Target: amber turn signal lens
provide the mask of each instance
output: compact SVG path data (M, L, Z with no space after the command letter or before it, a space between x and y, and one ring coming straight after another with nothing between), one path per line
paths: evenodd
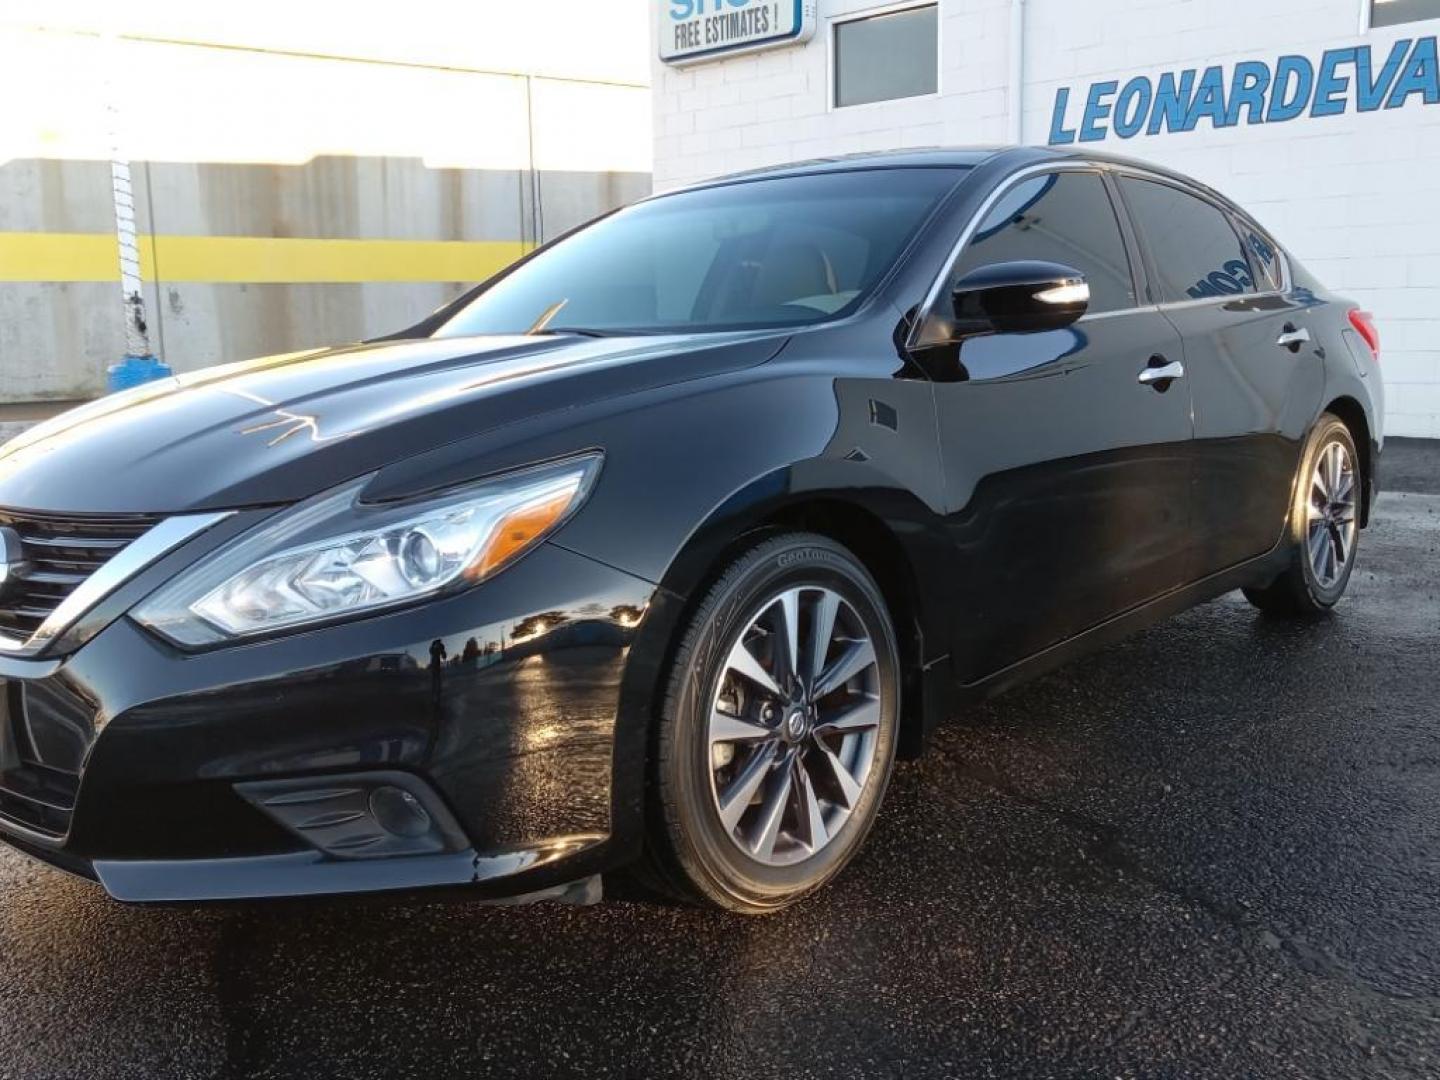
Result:
M517 508L505 516L495 527L489 539L466 571L466 577L477 581L485 578L524 552L536 542L562 518L571 505L576 493L573 487L548 496L536 502Z

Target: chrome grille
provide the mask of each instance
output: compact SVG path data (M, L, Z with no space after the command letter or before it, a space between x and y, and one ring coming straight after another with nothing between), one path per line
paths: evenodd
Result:
M75 515L45 514L0 510L0 525L11 528L20 538L23 564L12 568L8 579L0 588L0 633L23 640L29 638L49 616L91 574L161 519L146 515Z

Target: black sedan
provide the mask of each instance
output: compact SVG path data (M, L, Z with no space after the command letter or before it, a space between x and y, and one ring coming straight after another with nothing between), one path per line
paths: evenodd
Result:
M1344 594L1376 487L1383 408L1372 319L1316 282L1250 215L1204 185L1138 162L1033 149L913 152L818 162L718 180L639 203L568 234L393 338L213 368L104 399L27 432L0 451L0 836L32 855L95 880L123 901L173 901L451 887L479 896L593 895L603 873L627 871L660 892L741 912L773 911L839 873L871 829L896 757L918 755L932 726L959 708L1171 613L1236 588L1273 616L1318 617Z

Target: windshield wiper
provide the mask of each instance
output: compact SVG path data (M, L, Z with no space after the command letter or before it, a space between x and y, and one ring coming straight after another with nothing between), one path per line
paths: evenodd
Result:
M622 331L604 330L582 327L558 327L552 328L548 325L554 318L568 303L568 298L562 298L546 308L525 332L525 336L569 334L598 338L621 335Z
M549 324L559 312L568 302L568 298L562 298L544 309L532 324L525 332L525 336L542 334Z
M636 332L625 330L605 330L581 327L566 327L547 328L541 332L545 334L570 334L596 338L601 338L617 336L629 336Z
M554 318L568 303L568 298L564 298L547 307L529 328L524 332L524 336L568 334L596 338L623 336L634 336L646 332L632 329L600 329L576 326L550 327L550 323Z

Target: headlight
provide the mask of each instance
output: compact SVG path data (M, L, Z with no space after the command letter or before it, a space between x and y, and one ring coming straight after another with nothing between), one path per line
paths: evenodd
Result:
M199 646L341 618L403 603L486 579L530 549L578 508L591 488L602 458L593 454L524 470L415 503L367 505L358 501L368 476L293 507L196 564L140 605L133 617L179 645Z

